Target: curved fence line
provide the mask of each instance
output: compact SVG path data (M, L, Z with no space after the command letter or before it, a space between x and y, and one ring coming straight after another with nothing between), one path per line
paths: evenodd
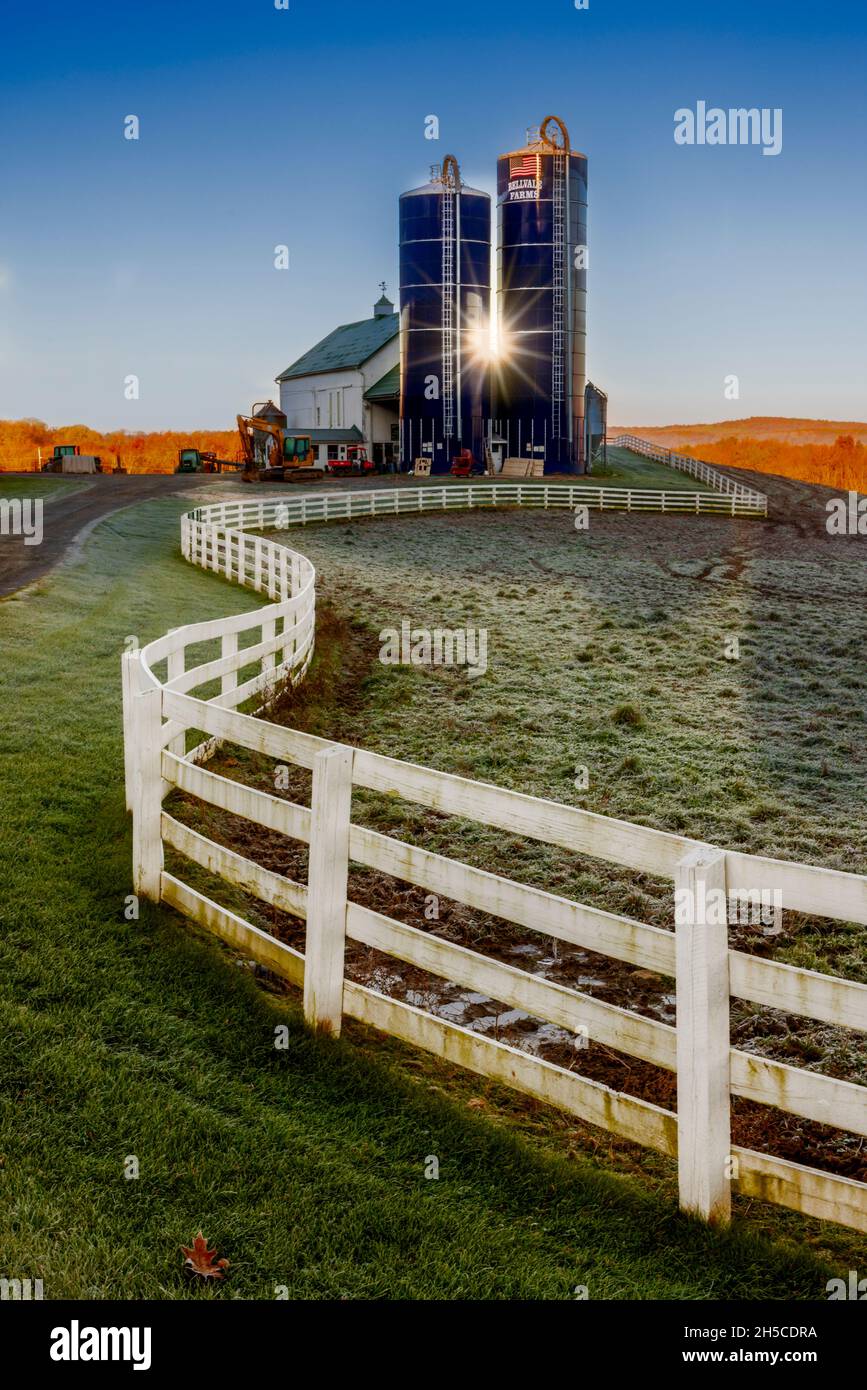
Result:
M304 991L304 1014L310 1025L337 1034L346 1015L575 1114L588 1122L677 1159L681 1206L712 1221L728 1220L732 1189L867 1232L867 1184L730 1144L730 1105L734 1094L867 1137L867 1092L865 1087L736 1049L730 1042L729 997L867 1032L867 986L728 949L728 915L731 898L773 900L775 911L792 910L867 924L867 879L859 875L739 853L341 744L242 713L237 707L250 699L267 703L283 682L303 679L315 641L315 569L305 555L249 530L325 519L421 512L433 505L486 505L492 484L224 502L194 510L181 518L182 548L187 561L266 595L264 608L177 628L123 659L125 777L132 818L135 893L171 906ZM380 792L449 815L671 880L680 906L672 933L439 855L352 821L354 787ZM500 962L370 909L347 896L350 861L527 929L676 978L677 1028ZM345 978L346 941L355 941L576 1033L576 1047L599 1043L677 1073L678 1106L675 1114ZM184 824L162 807L172 789L310 846L307 883L290 880ZM313 772L309 808L212 772L203 765L221 740ZM305 921L303 954L213 899L165 867L164 849L266 905ZM583 486L508 484L503 505L578 505L585 496ZM706 905L723 895L725 911L709 917Z
M672 512L766 516L768 499L760 493L734 485L723 493L596 486L569 483L501 482L495 480L412 487L396 487L309 494L280 499L230 501L188 513L192 526L206 511L208 524L236 528L280 526L358 517L506 507L576 510L580 505L595 510Z

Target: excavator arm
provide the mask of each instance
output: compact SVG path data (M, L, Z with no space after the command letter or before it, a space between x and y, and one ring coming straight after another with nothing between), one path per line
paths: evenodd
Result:
M237 422L244 461L242 478L246 481L320 481L323 475L322 470L313 467L313 452L309 435L286 436L278 424L260 417L238 415Z
M259 469L271 467L283 467L283 438L281 429L274 423L260 418L238 415L237 420L239 435L244 462L244 472L257 473Z

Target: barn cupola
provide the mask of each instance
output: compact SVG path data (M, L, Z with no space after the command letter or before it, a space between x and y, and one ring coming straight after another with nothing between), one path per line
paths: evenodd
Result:
M380 299L374 304L374 318L390 317L394 312L394 305L387 297L385 293L386 287L386 283L381 281L380 288L382 292Z

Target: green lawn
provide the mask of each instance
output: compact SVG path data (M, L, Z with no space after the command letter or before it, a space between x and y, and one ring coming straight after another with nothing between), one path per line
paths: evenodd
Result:
M0 472L0 499L25 497L42 498L46 503L68 496L77 491L93 486L93 482L89 479L38 474L26 475L7 475Z
M713 490L696 478L623 448L608 446L607 467L597 467L593 473L576 477L575 482L590 485L628 487L637 489L684 490L691 492L708 492Z
M605 1170L611 1147L603 1135L599 1153L572 1121L354 1026L339 1043L313 1038L301 1027L297 997L269 994L227 952L167 910L145 907L139 923L123 918L130 887L130 848L122 785L119 663L126 635L145 641L182 622L257 606L258 598L183 564L177 550L179 503L165 499L120 513L95 530L82 557L23 598L0 602L0 769L4 790L0 820L0 1034L4 1038L0 1088L0 1275L43 1278L46 1298L273 1297L277 1285L300 1297L569 1298L584 1284L591 1298L823 1298L827 1277L864 1262L864 1241L766 1208L765 1235L752 1216L727 1235L714 1234L677 1214L668 1173L651 1156L630 1158L633 1179ZM505 750L519 728L516 703L538 702L539 656L533 647L510 679L511 733L449 690L374 675L360 732L374 743L386 742L385 700L392 700L391 752L424 756L509 781ZM400 535L337 527L304 533L322 570L326 599L347 609L379 582L380 571L402 581L413 563L413 523ZM191 1288L182 1277L180 1251L200 1227L232 1263L226 1288ZM550 738L552 754L529 780L531 791L550 781L551 760L567 770L581 753L581 740L549 722L557 711L536 705L526 732L538 749ZM446 522L438 522L427 573L446 590L458 580L467 612L473 612L482 580L455 571ZM582 674L582 614L564 611L549 640L576 648L568 667ZM439 745L424 737L408 717L411 702L437 717ZM475 556L491 553L493 517L483 517ZM288 1048L274 1049L274 1028L289 1023ZM423 1177L428 1155L440 1159L439 1181ZM462 740L482 726L486 739L461 753ZM333 668L339 657L324 641L319 665ZM134 1154L141 1176L125 1180L124 1163ZM530 532L512 530L508 541L525 545ZM508 564L520 557L498 543ZM627 750L610 747L612 766ZM415 590L400 603L422 604ZM607 693L597 718L607 720Z

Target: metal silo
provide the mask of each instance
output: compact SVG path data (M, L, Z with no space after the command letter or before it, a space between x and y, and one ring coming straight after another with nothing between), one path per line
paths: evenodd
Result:
M583 471L586 322L587 158L571 149L565 125L558 117L547 116L538 131L529 131L526 146L498 158L498 290L500 365L497 374L495 413L499 432L507 441L510 456L544 460L544 472Z
M400 302L401 374L400 419L402 467L410 467L416 457L431 457L433 474L447 472L453 455L463 448L470 449L477 460L483 462L489 422L489 350L491 203L489 195L463 185L455 156L446 156L441 166L433 165L430 183L400 196Z

